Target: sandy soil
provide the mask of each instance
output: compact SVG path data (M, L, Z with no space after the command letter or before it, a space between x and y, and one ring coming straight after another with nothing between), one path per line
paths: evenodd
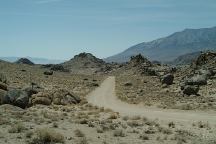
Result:
M146 107L140 105L136 105L128 104L123 102L118 99L117 98L115 94L115 77L109 77L103 82L101 86L87 96L87 98L88 102L98 106L111 109L116 112L118 112L122 115L127 115L131 116L136 115L144 116L150 118L155 119L157 118L163 121L170 121L187 122L191 122L206 121L212 124L216 124L216 113L214 112L187 111L179 110L167 110L154 108Z

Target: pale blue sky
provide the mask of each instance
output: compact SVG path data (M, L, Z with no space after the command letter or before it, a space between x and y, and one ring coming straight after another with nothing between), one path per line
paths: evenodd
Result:
M109 56L120 52L133 45L141 42L153 40L187 28L200 28L216 26L216 0L0 0L0 56L23 56L40 57L56 59L68 59L83 51L90 52L101 58Z

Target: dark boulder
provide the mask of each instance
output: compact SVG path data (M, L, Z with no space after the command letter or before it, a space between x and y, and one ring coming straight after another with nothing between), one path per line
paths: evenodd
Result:
M174 80L174 76L171 74L167 74L163 76L162 76L161 80L162 84L172 85Z
M46 71L45 70L44 75L53 75L53 71Z
M197 95L197 94L199 91L199 86L186 85L185 87L184 85L183 92L184 94L189 95Z
M56 65L52 65L50 69L50 70L55 71L65 72L69 72L70 71L66 69L62 66L64 65L58 64L54 64Z
M26 91L15 89L11 89L13 90L9 90L3 99L3 104L9 104L17 106L21 108L26 108L28 106L29 98L29 97Z

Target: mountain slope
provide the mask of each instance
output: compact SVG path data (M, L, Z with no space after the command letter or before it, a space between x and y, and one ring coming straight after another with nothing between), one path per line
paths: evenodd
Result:
M183 65L190 64L200 56L202 52L200 51L196 52L195 52L182 55L178 57L171 62L167 63L169 64L174 65Z
M155 40L154 41L141 43L137 45L131 47L123 52L105 59L106 62L124 62L129 61L130 57L136 55L140 53L145 56L149 58L151 60L156 60L164 62L167 61L171 61L178 57L178 56L183 55L187 53L191 53L204 50L216 50L216 27L212 27L214 28L191 29L185 29L185 30L181 32L177 32L167 37Z

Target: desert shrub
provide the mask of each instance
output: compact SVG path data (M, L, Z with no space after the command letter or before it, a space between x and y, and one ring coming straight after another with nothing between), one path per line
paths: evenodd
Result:
M85 137L85 135L81 130L77 129L74 131L74 132L77 137Z
M125 137L126 135L122 129L119 129L115 130L113 134L115 138L116 137Z
M198 127L201 128L210 128L209 123L207 123L209 122L205 123L201 121L198 122Z
M169 128L175 128L175 123L173 122L169 122L168 124Z
M88 141L86 137L82 137L84 138L79 139L78 144L88 144Z
M10 129L7 131L10 133L19 133L27 129L25 127L22 123L18 123L13 125L12 125Z
M146 129L145 132L147 134L152 134L156 133L156 129L155 131L154 127L148 127L147 131Z
M103 128L99 127L97 129L97 133L103 133L104 132Z
M140 120L142 118L139 116L135 116L131 117L131 120Z
M53 128L58 128L58 123L55 122L51 125L53 125Z
M28 131L25 133L25 137L28 138L32 138L32 137L34 133L32 131Z
M128 116L124 116L122 119L125 121L129 120L129 117Z
M116 113L112 113L109 117L109 119L117 119L118 117L118 115Z
M140 121L135 120L131 120L127 122L127 125L131 127L136 127L143 126L143 123Z
M10 123L9 119L7 119L0 117L0 125L5 125Z
M159 132L160 132L164 134L168 134L169 135L173 133L171 129L163 127L160 127L158 128Z
M33 144L43 144L58 143L63 143L65 142L64 137L62 134L58 133L51 129L45 128L41 129L37 129L34 133L35 134L31 141L28 143Z
M143 140L149 140L149 139L148 135L144 134L141 134L139 138Z

